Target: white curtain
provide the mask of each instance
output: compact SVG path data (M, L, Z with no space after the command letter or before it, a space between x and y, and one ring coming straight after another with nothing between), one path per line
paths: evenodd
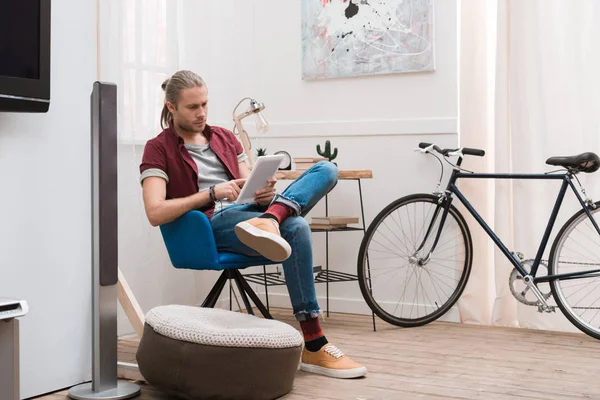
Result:
M594 22L600 19L600 2L589 0L574 2L563 0L461 0L460 129L461 146L485 148L485 159L469 158L463 166L483 172L539 173L553 170L544 162L549 156L572 155L587 151L600 152L597 115L600 108L600 81L598 74L600 60L595 39L600 37L600 26ZM559 189L559 181L488 181L463 181L461 188L511 251L522 252L526 259L534 258ZM517 302L509 291L508 280L512 267L479 226L470 217L469 222L474 241L474 260L472 277L459 306L463 322L560 330L575 330L558 311L554 314L539 314L536 309ZM578 205L572 192L568 192L543 258L548 259L552 241L562 224L577 210ZM581 174L579 178L590 196L597 201L600 197L600 181L598 174Z
M184 44L179 23L181 0L101 0L100 4L99 21L99 74L101 80L117 83L119 96L119 127L120 139L127 143L143 143L160 132L159 118L164 99L164 93L161 88L162 82L179 69L181 50Z

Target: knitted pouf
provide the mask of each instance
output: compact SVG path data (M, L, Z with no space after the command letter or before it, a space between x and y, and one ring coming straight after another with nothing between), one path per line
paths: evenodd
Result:
M140 372L149 384L166 393L187 399L275 399L291 391L301 352L303 340L301 334L288 324L227 310L176 305L155 307L147 314L144 330L136 356Z

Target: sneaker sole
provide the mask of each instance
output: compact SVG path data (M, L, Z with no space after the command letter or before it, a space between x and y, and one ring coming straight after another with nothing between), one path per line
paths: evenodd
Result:
M286 260L291 254L291 248L288 242L276 235L257 228L246 222L240 222L235 227L235 234L242 243L258 252L266 258L273 261L280 262Z
M306 364L301 362L300 365L300 370L311 373L313 373L335 378L346 379L357 378L362 377L366 375L367 371L366 367L363 366L358 368L342 370L332 369L318 366L310 364Z

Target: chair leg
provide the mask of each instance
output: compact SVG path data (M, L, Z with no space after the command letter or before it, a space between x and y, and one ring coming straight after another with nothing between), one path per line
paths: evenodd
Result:
M254 315L256 315L255 314L250 303L245 291L245 289L242 284L240 277L236 274L233 274L233 277L236 282L239 291L245 306L249 314Z
M220 275L217 281L209 293L204 301L201 306L209 308L214 308L219 297L226 283L229 278L229 274L227 270Z
M239 270L231 270L232 275L236 280L238 287L241 286L240 291L242 293L247 293L257 307L260 311L263 316L268 319L273 319L273 318L262 302L258 296L243 277Z
M267 266L263 265L263 275L265 291L266 303L266 307L269 312L270 310L269 301L268 290L268 286L266 276L266 267Z

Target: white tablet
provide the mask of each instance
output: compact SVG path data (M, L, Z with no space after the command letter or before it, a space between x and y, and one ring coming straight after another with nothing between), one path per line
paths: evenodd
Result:
M268 179L274 177L285 157L284 155L267 155L265 156L258 157L247 180L242 188L238 197L235 201L236 204L241 204L254 202L255 192L268 186Z

